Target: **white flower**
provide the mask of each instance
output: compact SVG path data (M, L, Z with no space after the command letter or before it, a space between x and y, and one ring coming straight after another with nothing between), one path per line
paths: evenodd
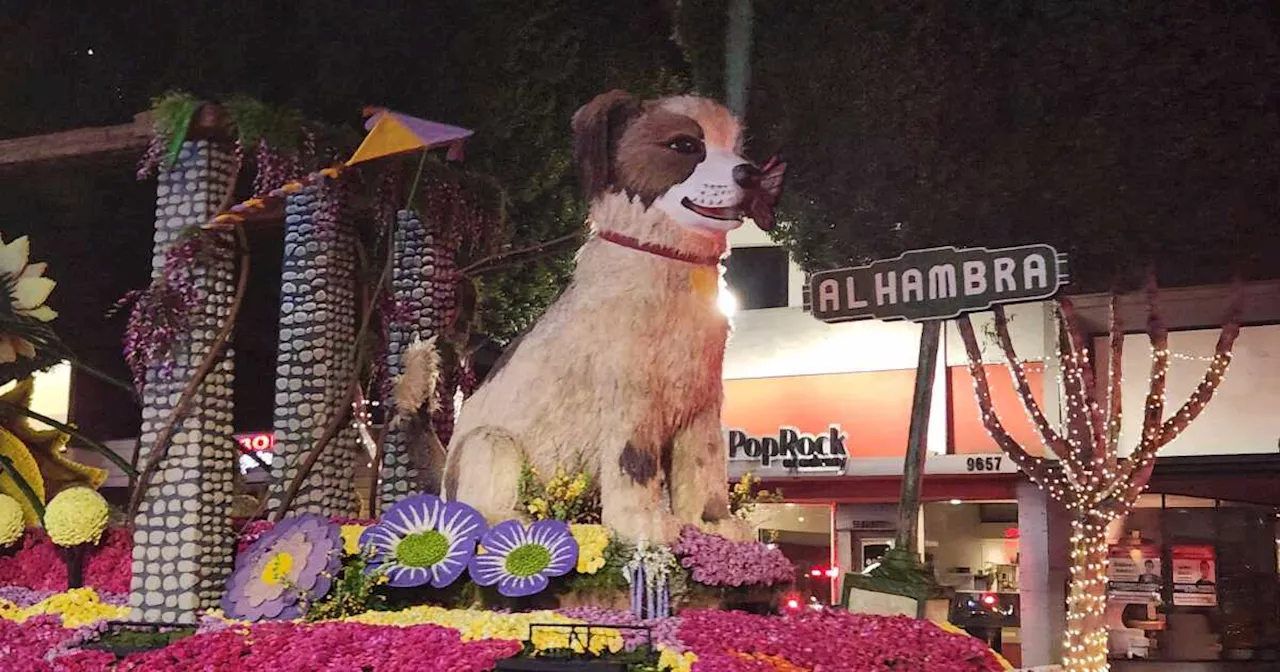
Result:
M51 279L43 277L47 263L29 264L29 240L25 235L5 244L0 237L0 277L8 288L12 311L17 315L47 323L57 317L57 312L43 304L57 284ZM34 358L36 354L33 344L21 337L11 334L0 334L0 364L16 361L18 356Z

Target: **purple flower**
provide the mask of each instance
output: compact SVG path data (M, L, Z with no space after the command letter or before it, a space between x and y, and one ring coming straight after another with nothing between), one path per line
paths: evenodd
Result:
M716 535L707 534L693 526L685 526L671 549L683 567L689 570L692 580L703 585L723 587L756 586L771 586L792 581L794 577L794 567L781 551L758 542L735 542Z
M445 502L433 495L417 495L403 499L386 512L379 523L368 528L360 535L359 546L372 552L368 570L385 572L392 587L413 587L429 583L434 587L443 588L451 584L462 574L475 551L476 542L488 528L483 516L470 506L459 502Z
M303 598L314 600L324 596L331 587L333 577L340 566L343 546L339 528L324 517L316 514L304 514L283 519L267 532L246 552L237 557L236 566L221 601L222 609L228 617L241 620L256 621L262 619L293 619L301 616L304 609Z
M499 524L486 533L480 542L486 552L471 558L470 575L475 583L482 586L497 585L501 594L510 597L522 597L539 593L549 585L549 577L561 576L572 570L577 564L578 547L568 525L560 521L549 520L535 522L526 529L519 521L511 520Z

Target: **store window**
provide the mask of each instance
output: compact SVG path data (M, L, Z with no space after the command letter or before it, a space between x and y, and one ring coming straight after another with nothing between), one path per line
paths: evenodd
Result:
M739 308L745 310L784 307L788 306L788 285L789 269L788 256L784 248L774 246L734 248L725 263L725 280L737 300Z
M1139 658L1175 662L1256 659L1280 645L1280 608L1277 566L1277 514L1275 508L1213 499L1145 494L1131 515L1110 529L1109 601L1107 614L1110 653L1114 659Z

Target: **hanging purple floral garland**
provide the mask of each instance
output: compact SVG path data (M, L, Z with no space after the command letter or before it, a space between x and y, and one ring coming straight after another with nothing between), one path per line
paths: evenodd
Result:
M196 307L198 299L196 269L205 263L219 247L225 244L222 238L205 229L193 229L168 248L159 274L147 289L130 291L115 304L111 314L129 307L129 315L123 339L123 353L132 375L135 386L140 392L144 387L147 368L152 363L159 363L162 375L168 376L173 368L172 349L180 335L190 333L189 316Z

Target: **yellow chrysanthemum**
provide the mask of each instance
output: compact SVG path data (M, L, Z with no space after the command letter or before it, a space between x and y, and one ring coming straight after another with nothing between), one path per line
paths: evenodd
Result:
M534 624L580 624L584 622L549 611L505 614L481 610L458 610L422 605L395 612L367 612L341 620L372 625L395 626L408 626L432 624L457 630L465 641L488 639L503 639L527 641L530 635L530 626ZM591 653L616 652L624 645L621 634L613 630L592 630ZM547 631L538 629L531 643L539 650L565 648L569 646L567 632ZM572 647L581 653L584 648L579 642Z
M58 430L34 428L26 417L11 411L4 411L5 405L0 405L0 454L8 457L42 503L46 501L49 493L55 493L65 488L81 485L96 489L106 481L106 470L78 463L68 458L65 450L70 436ZM28 526L37 526L40 520L24 494L7 472L0 475L0 492L16 499L23 508ZM6 405L30 407L34 392L34 381L26 378L0 397Z
M692 652L677 653L660 645L659 667L663 669L667 669L673 672L690 672L694 663L697 661L697 656Z
M106 528L109 516L108 504L97 491L84 487L73 487L58 493L47 505L45 515L45 529L54 543L66 547L84 544L96 544Z
M9 289L9 298L16 314L44 322L49 322L57 316L56 312L44 303L56 285L54 281L43 276L47 266L43 263L29 264L29 240L25 235L7 244L0 237L0 279L6 283ZM37 355L33 344L18 336L11 334L0 334L0 364L16 361L19 356L33 358Z
M25 529L25 515L23 509L18 501L7 495L0 494L0 547L9 546L21 540Z
M947 621L933 622L946 632L959 635L972 636L965 630ZM1015 669L999 652L992 650L993 655L1004 670L1011 670Z
M61 618L63 627L74 629L106 620L122 620L127 618L131 609L126 606L115 606L101 602L97 593L90 587L74 589L53 595L38 603L26 608L19 608L13 603L0 600L0 617L20 623L32 617L43 615L55 615Z
M355 524L340 525L340 531L343 542L343 549L345 554L350 555L356 555L360 552L359 543L359 538L367 526Z
M602 525L574 524L570 526L572 535L578 543L579 547L578 563L576 569L579 574L594 574L606 564L604 553L609 543L610 538L608 529Z
M24 480L41 502L45 499L44 483L38 464L29 449L11 433L0 426L0 454L8 458L20 477ZM18 502L23 511L26 525L31 526L38 526L40 522L38 513L17 483L6 470L0 473L0 493L10 496Z

